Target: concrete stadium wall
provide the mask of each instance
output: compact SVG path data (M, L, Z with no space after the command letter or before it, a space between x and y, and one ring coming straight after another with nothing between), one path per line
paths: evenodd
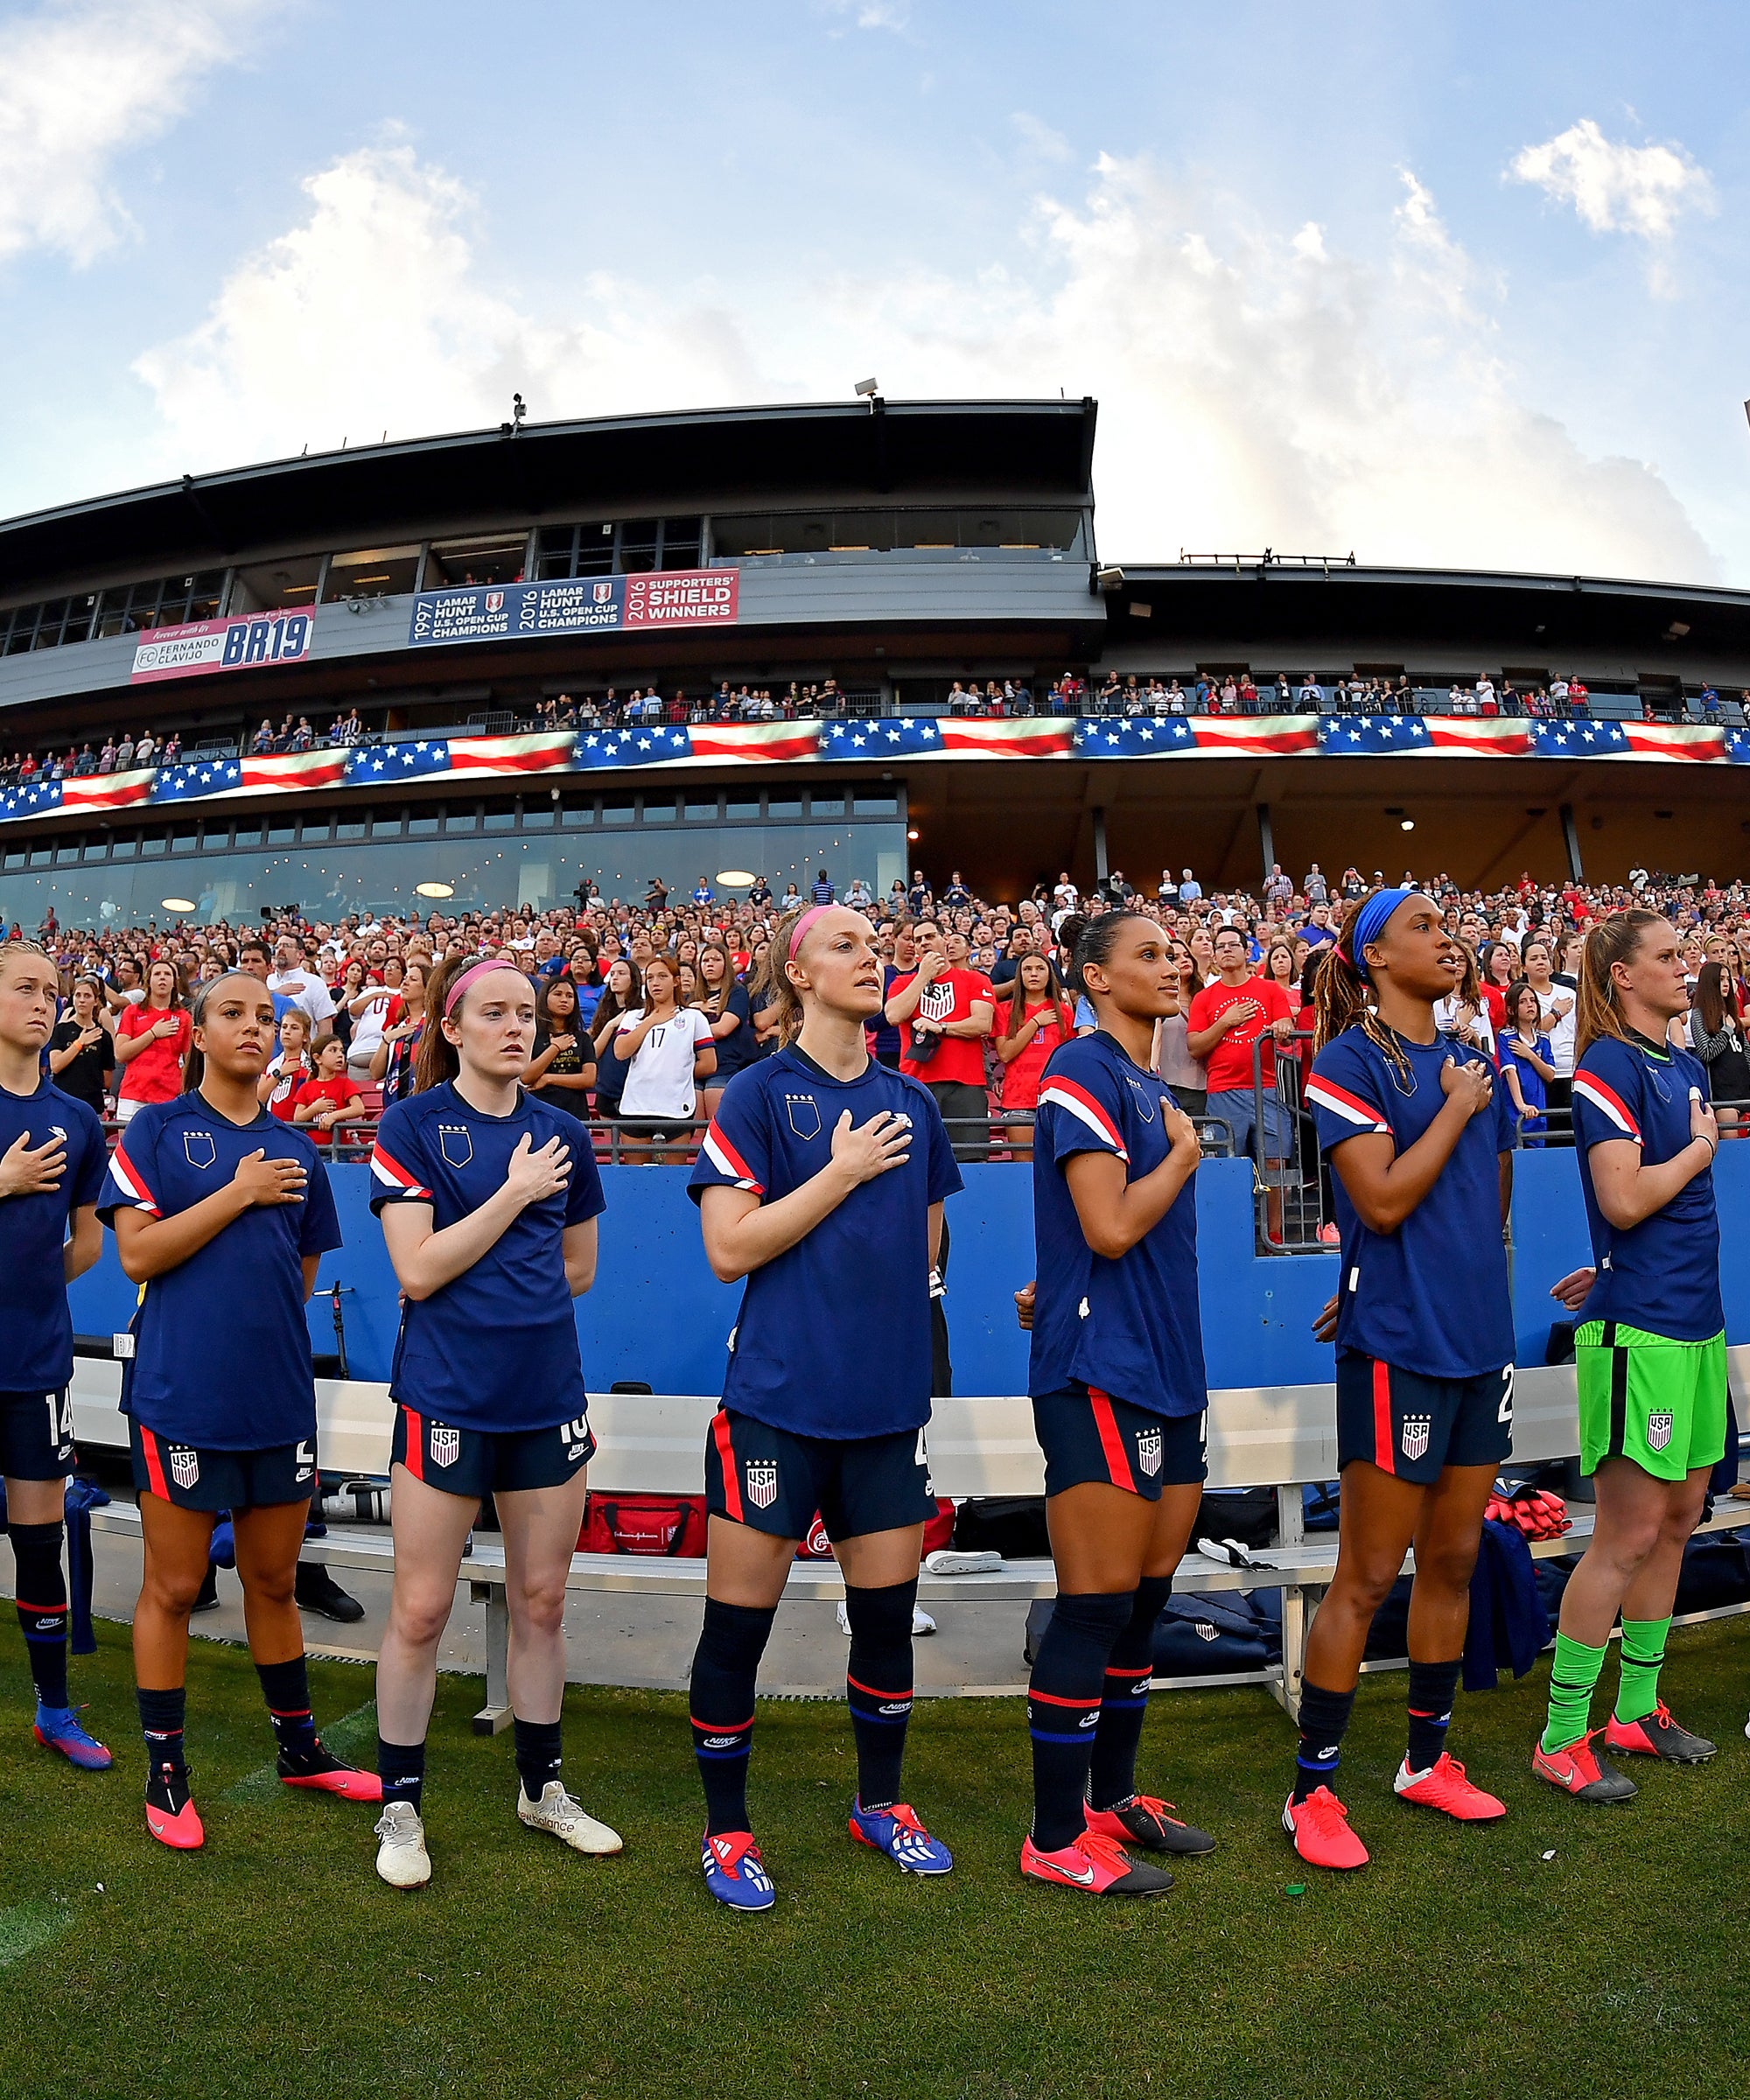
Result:
M741 1293L714 1281L704 1257L695 1208L680 1171L626 1166L604 1170L608 1210L602 1222L599 1280L578 1311L587 1382L597 1391L620 1379L643 1379L659 1392L713 1393L719 1390L724 1350ZM1260 1259L1254 1252L1249 1164L1209 1160L1196 1175L1201 1303L1209 1382L1214 1388L1323 1382L1331 1376L1331 1352L1312 1341L1310 1324L1338 1281L1334 1254ZM1014 1320L1011 1293L1033 1274L1030 1176L1012 1166L969 1166L966 1192L948 1204L951 1247L947 1303L956 1390L970 1395L1025 1392L1027 1350ZM1514 1291L1519 1362L1542 1363L1554 1308L1547 1295L1550 1283L1589 1257L1574 1154L1558 1151L1518 1156L1514 1208ZM398 1321L396 1290L379 1228L368 1213L368 1170L348 1165L332 1172L346 1246L322 1260L318 1292L341 1283L351 1376L387 1380ZM1721 1152L1715 1176L1723 1228L1728 1340L1750 1341L1750 1277L1728 1255L1750 1235L1750 1144L1731 1143ZM75 1331L104 1335L125 1326L136 1300L107 1235L102 1261L71 1291ZM332 1305L318 1294L308 1310L313 1347L332 1350ZM865 1298L872 1348L880 1348L882 1286L872 1273ZM1452 1306L1455 1322L1466 1317L1461 1295Z

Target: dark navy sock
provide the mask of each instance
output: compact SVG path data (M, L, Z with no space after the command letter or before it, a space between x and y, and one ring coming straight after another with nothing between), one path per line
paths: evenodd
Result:
M27 1647L30 1667L38 1701L45 1707L60 1712L67 1708L67 1595L62 1567L63 1522L37 1524L9 1523L7 1528L15 1557L17 1614Z
M1113 1647L1125 1629L1134 1608L1131 1592L1059 1595L1036 1655L1028 1691L1028 1723L1032 1740L1034 1786L1033 1843L1041 1851L1056 1852L1074 1842L1085 1829L1085 1797L1107 1667Z
M1148 1703L1150 1680L1153 1673L1153 1641L1156 1624L1172 1588L1171 1577L1144 1578L1135 1592L1130 1620L1114 1644L1107 1665L1091 1760L1088 1799L1096 1809L1109 1809L1127 1803L1135 1794L1135 1765Z
M1298 1721L1299 1736L1292 1801L1298 1802L1334 1779L1339 1764L1341 1741L1348 1726L1356 1696L1353 1689L1344 1694L1332 1691L1303 1680Z
M914 1701L912 1627L918 1586L917 1578L882 1588L845 1587L846 1611L851 1631L846 1685L858 1760L858 1802L864 1809L890 1808L901 1798L901 1770L908 1723Z
M426 1747L424 1740L413 1745L397 1745L378 1735L376 1768L382 1785L383 1804L396 1801L408 1802L418 1815L423 1809L423 1784L425 1772Z
M147 1754L150 1776L166 1766L176 1774L186 1773L185 1741L186 1689L179 1687L164 1690L136 1689L136 1703Z
M1443 1753L1461 1665L1461 1661L1427 1663L1410 1659L1409 1674L1407 1768L1414 1774L1429 1770Z
M316 1732L311 1709L305 1657L301 1655L284 1662L255 1665L279 1752L294 1759L307 1756L316 1746Z
M706 1801L708 1836L748 1830L746 1783L754 1719L756 1673L775 1618L775 1608L743 1607L707 1598L700 1639L692 1664L690 1702L696 1757Z
M513 1715L514 1759L524 1796L531 1804L539 1804L547 1784L559 1777L562 1760L562 1722L545 1724L527 1721Z

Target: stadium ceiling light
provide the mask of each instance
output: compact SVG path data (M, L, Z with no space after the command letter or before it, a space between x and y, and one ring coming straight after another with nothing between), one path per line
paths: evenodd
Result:
M1414 819L1407 818L1401 820L1400 830L1406 832L1412 831L1415 828Z
M424 881L415 886L416 895L432 900L448 900L455 894L453 886L438 881Z
M915 828L907 830L906 836L908 842L916 843L920 837L920 833Z
M179 897L167 897L161 900L161 908L180 914L192 913L197 907L195 901Z
M737 869L718 871L715 880L724 888L752 888L756 879L754 874L746 871Z

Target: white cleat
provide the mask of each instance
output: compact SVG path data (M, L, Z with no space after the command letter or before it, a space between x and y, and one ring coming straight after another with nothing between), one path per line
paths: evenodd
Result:
M532 1802L519 1785L516 1813L523 1825L551 1834L575 1851L595 1857L615 1854L623 1849L623 1839L616 1831L588 1815L558 1781L550 1781L544 1786L540 1802Z
M424 1887L431 1878L431 1865L426 1847L423 1821L410 1802L399 1800L387 1803L374 1830L380 1841L375 1868L380 1878L393 1888L410 1890Z

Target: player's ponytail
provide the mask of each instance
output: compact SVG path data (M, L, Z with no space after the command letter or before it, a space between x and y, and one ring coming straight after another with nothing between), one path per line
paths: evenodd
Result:
M1621 1015L1617 986L1612 974L1614 965L1630 962L1648 928L1670 926L1662 915L1645 908L1634 907L1613 914L1593 925L1586 936L1580 968L1576 1011L1575 1063L1595 1041L1608 1037L1627 1042L1630 1032Z
M1067 955L1065 981L1068 990L1078 997L1092 998L1086 983L1085 970L1090 964L1102 968L1107 964L1123 926L1141 920L1159 927L1154 914L1126 906L1089 918L1073 914L1062 921L1058 935Z
M1354 950L1354 937L1366 905L1376 892L1371 892L1346 914L1343 928L1337 941L1327 948L1313 975L1314 1056L1344 1032L1356 1026L1379 1048L1403 1082L1413 1091L1414 1081L1406 1055L1390 1031L1380 1021L1368 996L1368 987Z
M458 1077L460 1068L459 1052L446 1040L440 1024L446 1009L450 989L460 975L482 959L480 956L452 950L435 964L426 981L424 1018L414 1060L413 1091L424 1092Z
M772 930L766 954L750 984L750 1004L754 1012L777 1011L778 1033L785 1045L795 1040L802 1024L803 1012L799 990L789 979L785 967L801 922L809 906L803 906L785 915Z

